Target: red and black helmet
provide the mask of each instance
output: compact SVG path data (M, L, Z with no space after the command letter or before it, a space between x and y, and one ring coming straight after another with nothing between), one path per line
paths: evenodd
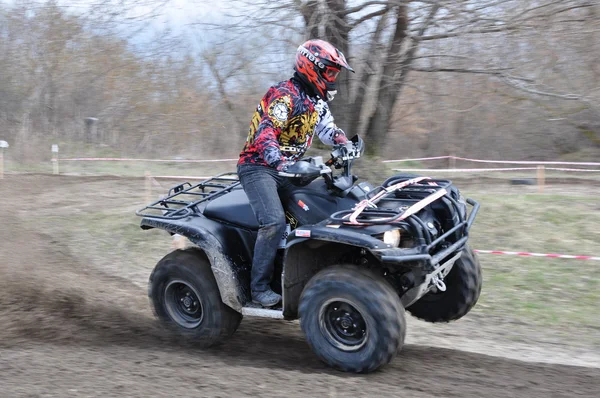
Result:
M348 64L342 52L326 41L316 39L310 40L299 46L296 55L295 65L294 69L303 81L311 87L318 96L327 101L331 101L336 93L336 79L342 68L345 68L353 73L354 71Z

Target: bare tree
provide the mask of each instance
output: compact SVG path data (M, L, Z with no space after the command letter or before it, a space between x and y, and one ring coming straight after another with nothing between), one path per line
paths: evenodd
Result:
M14 142L11 152L24 159L37 157L38 145L46 148L50 142L65 142L87 150L90 142L112 153L177 154L212 157L219 153L235 157L245 139L250 116L268 86L291 75L295 48L306 38L325 38L344 50L357 74L342 73L340 93L332 104L337 123L350 134L365 134L372 154L390 156L449 153L493 157L500 151L512 158L557 156L594 157L600 153L600 36L599 5L593 1L439 0L283 0L279 2L249 2L241 8L241 0L234 0L230 17L192 24L192 33L177 37L148 29L136 22L159 14L164 1L138 0L118 9L121 0L101 0L64 2L21 0L0 5L0 127ZM86 135L85 118L95 118L94 137Z
M347 73L342 79L340 93L332 105L338 124L351 133L361 132L360 125L365 126L371 149L376 153L385 147L398 101L401 96L410 72L451 73L482 75L492 77L513 88L533 96L547 96L564 100L581 100L581 94L569 95L545 86L538 80L519 73L520 64L509 65L509 59L482 61L472 57L471 61L459 60L446 53L434 54L430 50L436 42L449 43L453 40L476 40L488 42L494 48L500 48L505 33L526 38L550 20L555 27L567 28L593 20L582 12L595 6L593 1L571 0L562 1L546 0L524 2L512 0L469 0L455 1L433 0L412 1L408 0L391 0L350 2L343 0L289 0L275 3L267 2L244 3L245 7L237 8L251 11L241 13L248 23L279 26L287 17L291 31L297 31L294 12L304 23L304 38L317 37L330 41L344 52L353 64L358 64L360 71L353 80ZM415 61L422 59L423 54L440 59L435 68ZM249 25L237 20L232 26L247 30ZM370 40L364 40L364 31L369 36ZM354 54L360 54L362 60L358 59Z

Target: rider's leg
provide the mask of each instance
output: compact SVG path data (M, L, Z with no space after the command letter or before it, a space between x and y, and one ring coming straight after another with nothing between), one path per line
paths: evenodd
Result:
M251 273L251 287L253 300L265 306L271 306L277 304L282 297L271 290L270 285L273 275L274 261L280 240L285 230L285 214L278 193L278 179L275 170L260 165L245 165L238 168L238 174L243 187L249 199L252 208L259 223L259 229L254 251Z

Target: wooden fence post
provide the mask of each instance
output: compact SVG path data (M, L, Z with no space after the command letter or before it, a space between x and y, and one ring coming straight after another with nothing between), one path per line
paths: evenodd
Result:
M0 141L0 179L3 179L4 177L4 149L9 147L9 144L5 141Z
M541 165L537 165L537 178L538 192L541 193L544 191L545 181L545 166Z
M52 156L53 170L53 174L58 175L59 173L59 148L57 144L53 144L51 148L52 150Z

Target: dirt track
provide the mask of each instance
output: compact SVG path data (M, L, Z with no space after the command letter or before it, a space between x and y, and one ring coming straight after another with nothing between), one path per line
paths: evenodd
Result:
M158 329L150 311L145 290L127 279L99 270L83 261L64 243L34 230L22 218L30 215L14 214L15 201L6 201L6 196L18 192L20 200L26 200L26 192L9 179L0 181L0 296L0 397L79 397L232 396L358 396L448 397L519 397L596 396L600 390L600 369L531 363L447 349L408 345L392 363L381 371L365 376L347 375L328 369L317 360L304 342L296 323L245 319L233 339L223 346L205 350L184 344ZM32 184L32 189L40 189L40 185Z

